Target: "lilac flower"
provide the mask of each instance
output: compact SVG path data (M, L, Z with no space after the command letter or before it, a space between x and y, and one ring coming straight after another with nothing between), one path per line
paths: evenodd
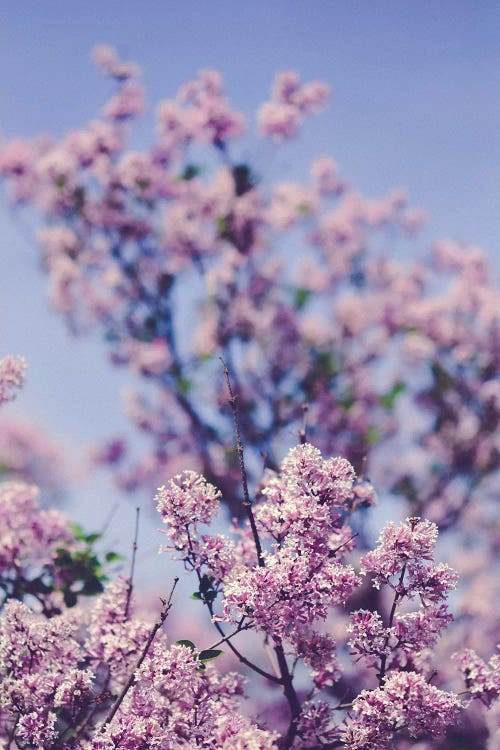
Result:
M24 359L19 357L14 357L9 355L0 360L0 404L13 400L16 396L16 390L20 389L24 384L25 378L26 363Z
M365 610L357 610L351 614L351 620L346 629L350 636L347 643L351 650L351 654L363 657L368 664L374 665L382 655L388 656L393 649L389 645L390 640L395 634L395 627L386 628L383 626L382 619L378 612L373 612Z
M413 739L423 735L440 736L454 723L461 707L460 700L454 694L445 692L427 683L424 677L413 672L401 672L389 676L382 687L372 691L363 690L354 701L351 712L352 718L348 725L344 735L344 741L348 750L380 750L391 747L394 734L399 730L405 729Z
M473 649L466 649L453 655L458 662L464 678L466 687L472 697L480 699L485 705L490 706L500 697L500 655L496 654L490 658L489 662L485 662Z
M34 711L19 718L18 725L18 735L20 739L38 750L44 750L49 747L57 736L55 728L57 717L55 713L51 712L44 714L42 712Z
M265 555L265 566L249 570L242 566L237 568L224 580L224 596L223 605L224 619L235 622L243 615L250 616L257 626L278 639L289 636L298 628L313 624L317 619L325 619L328 611L334 605L344 603L361 581L352 568L336 561L305 552L298 556L287 546L273 555Z
M334 640L330 635L313 632L307 633L297 634L297 640L295 644L297 656L302 659L306 665L310 668L312 678L315 686L320 689L333 685L340 677L340 670L336 652L336 645Z
M392 521L386 525L379 536L378 545L376 549L363 555L361 562L364 572L373 574L373 584L377 589L383 584L410 595L417 593L434 601L442 599L448 591L456 585L457 575L446 565L432 566L428 564L432 560L438 531L436 524L411 517L397 527ZM396 576L404 574L408 572L408 583L405 590L403 582L393 582Z
M221 495L220 491L198 474L192 471L186 471L172 478L167 485L160 487L156 496L157 508L168 529L168 533L176 549L189 553L189 544L187 530L190 526L195 536L199 523L209 523L218 508Z
M312 548L324 548L332 534L337 534L342 524L342 511L347 507L353 494L354 478L354 471L349 462L341 458L323 459L319 450L310 444L298 446L290 451L282 464L279 476L272 477L262 489L263 501L256 506L255 515L262 529L280 543L286 538L288 546L297 545Z

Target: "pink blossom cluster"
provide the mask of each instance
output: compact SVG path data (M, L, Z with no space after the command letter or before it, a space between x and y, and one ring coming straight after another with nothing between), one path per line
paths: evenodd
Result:
M280 141L295 136L306 114L315 114L321 111L327 102L330 92L329 86L322 82L316 81L303 84L295 71L287 71L277 75L272 90L272 98L261 106L258 113L258 124L261 135L271 137L275 140Z
M400 244L416 233L424 218L400 189L370 200L347 183L331 157L316 159L306 177L274 183L243 158L248 119L232 108L219 73L205 70L157 107L157 130L150 148L139 151L128 147L131 124L145 109L145 94L138 67L103 45L94 54L95 62L117 85L100 116L57 141L16 139L0 147L0 178L17 206L37 209L42 222L38 235L53 304L73 333L100 329L114 365L126 368L145 388L125 394L126 410L146 446L138 458L120 435L95 452L96 461L110 466L120 486L131 492L160 487L156 499L172 548L199 580L194 596L208 608L220 644L285 698L276 718L280 747L407 748L420 735L426 750L449 750L448 741L467 747L493 738L494 710L483 710L498 697L497 658L482 660L498 644L498 620L488 603L498 588L498 481L500 465L500 308L495 280L481 249L443 239L411 262L399 262ZM233 700L241 688L206 668L195 645L166 646L161 637L151 643L139 668L133 667L148 637L148 625L127 616L131 583L114 586L96 600L64 683L60 670L35 649L32 667L41 669L39 705L9 702L2 734L23 747L271 747L277 738L237 714ZM4 592L9 600L57 593L58 601L42 608L40 622L64 623L82 586L97 595L101 585L93 554L76 545L59 556L47 518L34 506L34 491L13 484L0 492L6 499ZM257 112L257 132L277 143L291 139L327 103L328 87L287 72L277 76L270 99ZM391 494L405 523L387 523L374 549L364 511L376 501L367 470L383 498ZM0 402L11 399L24 378L23 361L8 357L0 362ZM437 532L446 532L462 581L457 592L454 625L446 600L458 581L454 569L434 559ZM227 363L235 386L241 452L227 447L233 419L220 357ZM453 729L457 708L455 651L468 695L477 697L458 729ZM211 533L207 528L223 501L237 517L229 533ZM248 630L263 647L257 656L238 645ZM131 675L135 676L110 721L104 717ZM46 579L55 552L65 576ZM187 685L178 685L174 672L157 664L162 660L185 674ZM14 603L11 615L32 625L28 611ZM248 486L241 503L243 443ZM90 567L82 580L73 579L83 558ZM296 435L302 443L279 462Z
M52 592L64 582L59 579L55 564L59 549L74 543L74 535L71 531L68 519L61 513L54 509L40 510L38 506L38 491L35 486L12 482L2 482L0 486L0 605L9 597L21 599L26 598L37 606L49 611L59 606L61 598Z
M359 589L362 579L345 559L353 551L355 537L347 524L359 506L354 469L345 459L324 459L318 449L306 442L289 451L279 471L266 477L256 502L247 507L248 521L232 539L199 534L198 523L212 520L219 499L216 489L195 473L179 475L157 493L158 506L174 549L197 574L200 587L196 597L206 604L222 639L242 662L268 679L276 679L243 655L231 640L247 629L260 632L275 651L278 678L289 704L291 721L284 747L344 746L353 750L389 748L401 733L414 737L443 735L454 722L464 704L456 694L430 684L435 664L428 662L431 651L452 618L445 601L455 585L458 577L448 565L433 562L438 531L434 523L413 517L398 526L390 521L383 529L376 547L360 557L361 573L370 577L375 591L383 590L391 599L389 605L380 599L380 610L355 610L346 625L351 656L374 669L379 687L363 690L350 702L348 716L339 723L335 718L336 705L311 697L330 687L335 696L343 671L334 637L318 627ZM314 686L308 700L301 699L293 683L296 664L303 663ZM224 634L222 623L230 623L235 628L231 635ZM374 493L365 489L363 500L373 501ZM221 567L220 556L225 545L225 564ZM293 660L294 668L290 670L288 659Z
M467 688L473 698L478 698L488 706L489 706L500 697L500 655L496 654L490 658L489 662L485 662L473 649L467 649L460 653L455 654L455 658L458 660L465 682Z
M197 655L185 645L168 645L165 633L159 633L137 668L137 661L151 628L150 624L124 617L124 607L127 587L124 582L112 586L90 612L67 611L49 619L34 614L23 604L13 601L7 604L1 620L0 651L0 733L19 746L38 750L80 748L84 750L101 750L170 747L275 750L275 733L261 729L236 711L242 692L242 679L236 674L220 675L211 668L201 671ZM111 718L109 711L130 675L134 677L126 695Z
M16 396L16 391L23 386L25 378L26 362L22 358L9 355L0 360L0 404L13 400Z
M221 487L225 501L231 504L238 477L223 447L228 415L214 413L223 398L217 356L224 356L237 380L247 452L253 453L252 473L263 451L275 470L281 450L303 426L305 403L308 436L327 454L346 456L359 472L365 458L381 492L390 490L406 500L412 513L433 518L442 528L454 526L468 505L481 496L500 465L498 375L498 292L482 251L443 239L413 264L397 262L398 242L416 231L422 218L399 189L380 199L367 199L344 181L333 158L315 159L307 179L270 184L236 154L243 143L244 117L230 106L220 74L206 70L157 107L157 133L150 148L140 152L127 147L130 124L144 106L139 69L105 45L95 51L94 60L119 87L101 115L58 141L11 141L0 148L0 175L16 203L36 206L44 219L39 235L53 303L74 332L99 327L110 347L112 362L148 382L147 393L127 397L127 408L134 423L148 438L150 447L138 459L125 444L119 454L102 450L98 456L110 465L121 487L132 491L143 485L154 489L185 467L210 477ZM302 83L296 72L278 74L270 99L259 112L260 127L276 141L296 134L306 117L324 107L329 88L320 82ZM391 461L391 446L397 442L401 460ZM295 253L295 233L300 236L304 252Z
M436 603L445 598L449 590L455 587L458 575L445 563L434 565L430 564L434 557L434 549L439 530L435 523L415 518L410 518L397 526L393 522L389 522L380 534L377 547L363 556L361 562L364 572L373 575L373 585L378 588L382 585L389 585L398 595L413 597L417 595L427 603Z
M43 497L59 500L68 486L69 480L72 473L63 449L63 445L39 425L29 420L5 412L0 413L0 474L2 478L17 481L21 481L39 486L43 491Z
M423 676L410 672L402 672L389 676L383 687L372 691L362 691L352 704L352 718L347 727L344 736L345 746L351 750L381 750L392 747L394 733L405 729L412 738L440 735L448 727L456 721L461 708L460 699L455 695L442 691L426 682Z
M434 564L434 550L437 537L437 528L435 524L414 517L397 526L390 521L382 530L377 547L361 556L362 573L372 576L372 584L377 590L385 586L393 595L390 609L385 622L379 611L356 610L352 613L347 628L350 638L348 642L352 654L370 666L378 668L378 678L381 686L385 685L389 671L403 667L407 669L425 668L425 661L421 657L435 646L443 631L453 619L447 607L446 600L450 591L455 588L458 576L454 570L444 563Z
M176 549L189 553L189 543L188 530L191 526L193 534L197 533L198 523L208 524L218 509L221 493L201 476L192 471L185 471L169 481L168 485L160 488L156 497L157 507L167 528L167 532L174 543Z

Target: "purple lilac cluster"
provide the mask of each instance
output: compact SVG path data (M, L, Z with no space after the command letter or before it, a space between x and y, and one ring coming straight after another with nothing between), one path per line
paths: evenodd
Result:
M196 654L185 645L168 645L165 634L159 634L138 668L137 655L142 651L152 625L124 615L127 586L125 581L111 586L90 612L72 610L48 619L32 613L23 603L11 601L7 604L1 619L0 652L0 735L20 747L38 750L78 748L82 750L153 750L160 747L255 750L275 750L275 734L259 728L237 711L242 691L242 679L236 674L221 675L211 668L202 671ZM126 696L110 721L108 712L131 673L134 677Z
M198 578L196 597L208 607L219 638L213 648L167 647L162 637L149 644L148 624L128 616L132 582L111 585L73 636L71 610L83 581L72 578L86 553L60 531L71 564L60 581L51 568L58 543L57 518L36 509L34 490L18 484L3 488L4 548L2 588L9 601L5 621L29 646L29 674L12 677L9 654L16 640L3 625L8 690L0 719L5 742L27 748L274 747L408 748L420 736L426 750L449 750L448 742L469 746L495 742L495 708L485 711L498 697L498 657L487 660L498 642L498 621L490 603L498 589L498 473L500 465L500 366L498 290L482 250L443 239L413 263L396 262L399 241L415 233L424 219L399 189L378 200L366 199L341 176L333 158L316 159L305 179L271 184L238 155L252 122L231 107L218 73L205 70L157 108L157 129L151 147L139 152L128 147L131 123L145 110L145 94L138 67L101 45L93 59L116 86L99 117L60 139L14 140L0 148L0 178L17 206L35 207L43 221L38 235L53 304L74 333L99 328L110 348L111 360L148 384L143 393L126 393L127 415L150 443L138 460L120 435L93 452L97 461L111 466L121 488L161 487L156 498L175 553ZM328 87L287 72L277 76L270 98L257 112L257 132L283 147L327 103ZM241 717L233 701L241 689L230 680L218 694L219 677L200 657L223 646L285 699L278 710L279 738ZM234 452L226 448L231 419L219 356L228 363L235 386L250 483L259 484L263 455L268 468L255 502L239 500L241 479ZM388 523L373 550L359 513L375 500L367 469L378 488L402 498L412 517L402 524ZM453 627L446 597L456 584L456 572L433 558L438 529L452 535L453 564L461 573ZM0 403L11 400L24 380L24 361L9 356L0 361ZM201 533L222 500L239 516L229 534ZM164 683L155 654L184 673L199 699L190 703L166 668ZM458 708L455 653L465 681L464 702L476 696L458 729L452 728ZM75 658L57 652L58 629L75 647ZM263 647L256 656L239 643L249 630ZM300 435L301 445L279 461L293 434ZM191 308L192 329L186 337L184 296ZM100 584L93 572L86 583L95 594ZM49 644L46 657L34 622ZM30 613L19 600L31 603L38 614ZM307 252L295 252L299 236ZM37 706L28 694L41 691Z
M220 638L212 647L200 648L188 640L170 644L162 627L171 605L165 601L160 619L154 625L135 616L130 607L131 581L118 578L88 608L68 606L29 608L14 591L8 590L0 622L0 737L27 750L154 750L159 747L254 750L337 748L359 750L395 747L401 738L440 737L452 728L467 699L430 683L435 674L421 654L432 649L450 618L445 599L457 580L453 570L433 561L437 532L435 524L412 517L399 526L387 523L374 550L362 554L360 576L346 558L352 557L356 535L350 529L353 513L375 498L365 479L360 494L353 467L343 459L325 459L314 446L304 443L289 451L278 472L268 473L255 503L249 503L247 522L233 527L231 536L200 532L213 520L221 502L221 492L192 470L179 474L157 492L157 503L173 549L199 577L199 597L207 607ZM58 512L38 510L36 489L8 482L0 487L5 528L2 540L2 574L8 580L27 578L27 571L50 566L51 554L60 552L60 544L74 544L66 519ZM338 616L347 599L358 591L364 577L370 577L375 591L385 592L392 601L389 608L353 611L348 626L350 653L372 670L379 686L355 691L349 702L337 701L345 675L345 656L328 630L327 615ZM240 710L245 684L241 676L212 666L222 644L269 686L282 690L289 713L277 722L263 726ZM487 665L471 649L457 656L467 685L465 694L490 706L498 697L498 659L495 655ZM244 631L253 631L262 643L262 654L255 656L239 643ZM272 667L265 667L264 653Z
M357 591L363 579L346 560L356 545L348 524L355 509L375 496L365 485L360 501L354 470L345 459L324 459L318 448L306 443L290 450L277 473L268 473L247 521L245 534L225 539L229 552L222 570L220 564L221 536L210 546L208 534L203 535L205 556L200 556L198 522L207 522L214 514L219 497L215 488L198 475L179 476L158 493L158 506L176 554L180 552L201 583L209 576L210 586L200 589L200 597L208 607L222 639L246 665L271 680L272 676L247 659L232 642L245 630L255 630L274 650L277 675L290 707L290 722L282 747L344 747L354 750L392 747L396 737L442 736L452 724L465 703L454 693L429 683L436 675L427 657L452 618L445 602L458 577L448 565L433 562L438 531L434 523L413 517L398 525L390 522L383 529L376 547L360 557L361 573L370 578L374 589L387 595L379 603L381 610L355 610L347 626L349 653L373 671L379 687L361 691L349 704L336 706L319 695L330 688L334 696L344 675L334 637L319 626ZM307 696L294 688L294 673L298 662L303 664L314 686ZM234 631L225 635L221 623L232 623ZM338 722L334 712L348 708L347 715ZM248 553L249 533L256 549L253 556ZM184 516L178 512L178 505L189 510Z
M0 404L13 400L16 396L16 392L23 386L25 378L26 363L23 358L13 356L9 355L0 360Z
M216 481L227 503L233 502L238 476L223 448L227 415L210 413L193 396L203 387L203 401L214 407L223 400L218 355L228 361L238 385L246 445L256 467L263 451L274 470L291 433L301 428L306 403L308 435L326 454L346 456L359 472L366 457L380 490L390 489L404 497L415 515L424 515L451 529L473 501L482 499L500 464L499 419L498 291L481 249L442 239L414 263L398 263L398 241L417 231L423 214L409 206L404 190L395 190L382 199L367 199L341 177L334 159L324 156L313 161L307 179L268 184L253 166L237 157L252 121L232 108L219 73L205 70L157 107L157 128L151 147L140 152L127 146L132 123L144 109L144 89L137 64L123 60L108 46L98 47L93 59L117 87L100 116L59 140L12 140L0 148L0 176L16 205L35 206L43 217L39 237L53 303L73 331L101 330L110 347L112 364L128 368L151 386L143 394L127 392L126 409L133 422L151 444L139 459L120 436L94 452L96 460L111 466L120 486L132 491L142 486L157 488L182 469L192 469ZM270 96L257 113L258 133L284 147L326 103L330 89L322 82L302 82L296 72L278 73ZM176 299L191 299L192 336L179 345L184 330ZM293 250L295 233L300 232L306 249L298 256ZM390 460L397 440L399 461Z

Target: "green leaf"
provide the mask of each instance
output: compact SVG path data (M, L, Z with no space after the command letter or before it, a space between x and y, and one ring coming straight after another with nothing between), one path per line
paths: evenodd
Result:
M79 525L77 524L71 524L70 527L71 531L75 537L75 538L80 539L84 539L85 535L84 529Z
M184 169L181 175L181 180L187 181L191 180L200 174L202 170L198 165L192 164L188 164Z
M400 381L398 381L393 385L391 389L384 394L379 398L381 404L386 408L390 410L394 409L396 398L402 393L406 390L406 384Z
M221 217L216 220L216 225L219 235L223 235L227 232L229 228L229 223L226 217Z
M379 441L382 436L380 431L375 427L371 426L368 430L365 437L367 444L371 446L375 444Z
M307 289L303 288L298 288L295 291L294 307L298 310L302 309L308 300L311 295L311 291Z
M105 561L110 563L120 561L124 559L122 555L116 552L112 551L109 552L105 554Z
M182 645L188 648L193 651L197 650L195 645L192 641L184 639L182 639L177 641L176 642L177 645Z
M91 545L101 537L102 536L98 533L90 533L92 534L85 535L82 539L90 545Z
M192 388L192 382L189 380L182 377L178 379L177 383L179 390L182 394L186 394L190 392Z
M198 657L200 661L205 662L215 659L225 652L219 649L208 649L201 651Z
M203 598L202 594L198 591L195 591L190 597L191 599L196 600L203 600Z

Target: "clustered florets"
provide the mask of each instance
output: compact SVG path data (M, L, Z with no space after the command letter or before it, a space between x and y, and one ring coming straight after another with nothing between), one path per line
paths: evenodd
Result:
M383 585L393 592L392 608L388 623L384 623L379 613L359 609L352 613L347 629L350 635L348 643L352 654L372 666L383 665L384 672L380 676L381 681L385 678L385 668L401 666L413 669L417 656L435 645L442 631L453 618L447 609L446 600L449 591L456 586L457 574L448 566L443 564L433 565L434 549L437 537L437 528L435 524L415 518L410 518L398 526L391 522L386 525L381 534L376 548L361 557L362 573L371 576L373 586L379 590ZM419 608L414 608L418 598Z
M48 620L31 612L23 603L8 601L1 619L0 656L0 732L4 727L9 735L24 746L39 750L74 747L70 740L73 732L89 723L88 729L79 735L78 747L84 750L154 750L161 747L206 748L220 747L226 750L274 750L276 734L259 728L236 711L242 691L242 678L232 673L222 675L210 668L202 672L195 652L183 645L167 645L165 635L158 635L135 675L133 684L113 721L103 723L104 713L134 669L138 655L143 649L151 626L134 618L126 619L124 611L127 594L127 582L112 584L87 616L83 611L67 611Z
M427 264L402 265L385 256L372 236L388 227L393 235L413 232L423 220L399 190L380 200L366 200L340 178L335 161L323 157L312 164L308 183L288 181L264 190L250 164L233 162L228 143L244 134L246 119L229 105L220 74L206 69L157 109L157 137L149 152L126 151L127 123L143 111L145 99L138 67L103 45L94 52L95 62L119 84L100 117L57 143L14 141L0 148L0 174L16 202L34 204L46 215L47 225L39 232L53 303L74 330L100 323L111 346L111 360L150 381L150 397L128 394L127 411L138 428L153 438L153 449L136 466L126 467L126 443L114 439L97 457L114 468L120 487L161 486L156 498L174 554L198 575L199 589L193 596L207 605L220 637L241 661L284 691L292 719L280 739L237 712L242 679L210 668L190 640L169 646L161 631L150 643L151 625L130 615L131 582L118 580L86 611L72 610L79 587L51 567L60 545L77 544L61 514L37 509L35 489L19 483L0 487L0 583L6 604L0 638L0 735L24 750L157 750L165 748L259 750L345 746L349 750L383 750L402 737L438 736L454 723L462 702L446 689L448 676L432 672L432 650L452 617L445 602L458 577L448 565L433 563L438 525L416 518L386 525L374 550L348 558L367 529L351 515L376 501L371 483L353 474L377 445L386 443L382 488L394 490L447 529L462 515L475 512L486 530L485 503L474 502L499 467L498 298L481 251L448 241L437 243ZM193 385L203 383L209 398L223 400L212 363L217 353L232 361L243 425L255 473L263 453L276 468L275 448L304 422L324 451L349 457L324 459L319 449L305 443L290 451L277 472L267 472L254 503L246 502L248 524L236 524L229 535L199 532L213 520L221 499L238 506L233 454L224 451L226 413L212 419L192 399ZM294 137L306 117L324 108L329 87L286 72L277 76L270 98L257 112L259 134L278 142ZM489 706L500 696L498 655L486 662L472 648L457 654L468 695ZM189 345L178 346L177 298L194 283L201 295L197 325ZM8 356L0 361L0 404L12 400L24 381L24 360ZM269 671L242 655L232 644L243 630L255 630L271 660ZM277 235L304 226L311 254L301 259L279 257ZM401 436L400 395L405 418L415 423L408 454L393 460L389 441ZM349 677L339 606L358 607L347 618L347 647L361 668ZM196 154L209 145L220 163L210 175ZM223 492L194 471L177 472L181 466L198 466ZM349 698L333 705L344 689Z
M168 485L159 488L156 498L157 507L167 528L167 532L177 550L187 552L189 548L189 539L187 531L188 527L192 527L192 531L195 535L200 523L208 524L218 509L221 492L194 471L185 471L169 481Z
M412 672L399 672L388 677L382 688L370 691L362 691L354 701L351 711L351 720L344 734L344 740L349 750L381 750L391 747L394 734L399 730L407 730L410 737L415 738L421 735L437 736L441 734L454 723L461 707L460 699L454 694L445 692L427 683L423 676Z
M333 637L313 629L334 608L345 603L363 580L344 559L353 548L355 536L347 523L356 506L374 498L371 490L356 494L357 481L351 465L343 459L323 459L319 450L306 443L289 451L278 473L267 474L254 507L255 531L264 547L258 557L247 554L248 530L237 540L204 534L199 540L196 525L213 517L219 497L214 487L194 473L177 477L159 493L159 507L176 551L183 550L186 562L197 571L201 582L209 573L210 608L216 622L229 622L261 631L279 649L286 643L286 652L306 665L317 690L334 685L342 673ZM351 750L389 747L396 732L403 730L416 737L425 732L441 734L453 721L461 705L456 696L429 684L418 657L432 647L451 618L446 605L447 593L456 585L457 575L448 565L433 563L437 532L436 524L411 517L399 525L389 522L381 532L376 549L361 556L361 573L370 578L374 588L391 593L390 615L374 610L358 610L352 613L347 628L351 654L377 670L379 688L364 691L354 700L344 729L333 721L331 709L324 701L303 704L296 731L302 742L340 741ZM215 610L215 599L221 594L220 615ZM190 509L183 517L176 508Z
M0 405L5 402L13 400L15 398L17 390L21 388L24 383L25 377L26 363L24 359L20 357L14 357L9 355L0 360Z
M338 723L331 702L317 698L318 691L334 687L344 672L334 637L316 628L361 585L363 579L345 559L353 550L355 535L347 524L355 508L374 498L365 481L361 501L354 472L347 460L323 458L319 450L306 443L289 451L278 473L268 474L250 513L255 522L233 527L234 537L199 532L215 518L222 494L195 471L184 471L158 490L156 501L174 552L197 572L200 584L199 598L209 605L215 624L234 623L237 632L252 629L264 635L276 651L280 676L277 681L296 696L297 705L286 747L310 748L327 744L352 750L380 750L391 747L395 735L403 731L412 737L441 735L454 721L463 704L458 696L431 684L426 662L418 657L432 647L451 618L446 605L447 594L456 584L456 573L446 565L433 563L437 525L413 517L400 524L387 523L374 550L361 556L361 573L393 598L390 610L355 610L347 626L351 654L376 670L379 686L359 693L348 706L347 716ZM233 673L222 674L203 663L220 652L198 650L189 640L169 646L163 633L150 640L151 625L129 615L130 584L120 579L108 586L89 612L68 609L50 617L32 612L20 601L8 601L3 614L0 641L0 721L13 738L28 748L71 748L71 733L78 730L81 750L140 750L167 747L275 750L279 736L245 718L236 710L244 689L242 679ZM64 516L38 510L36 489L9 482L0 488L5 523L2 566L5 571L42 561L44 549L72 539ZM469 695L489 705L499 696L498 656L486 663L470 649L458 657ZM299 700L286 661L302 662L315 687L306 700ZM15 534L26 526L29 515L32 535L14 545ZM127 688L113 714L108 710L126 683ZM250 551L258 538L264 547Z
M459 663L465 682L465 684L472 697L480 699L485 705L490 706L500 697L500 654L494 654L487 663L472 649L465 649L464 651L454 655L454 657Z

